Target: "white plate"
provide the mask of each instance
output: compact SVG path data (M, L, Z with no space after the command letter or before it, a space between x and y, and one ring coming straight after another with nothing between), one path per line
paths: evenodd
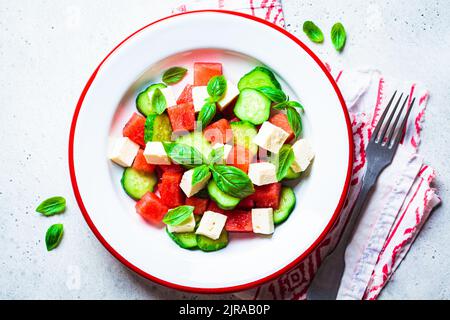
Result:
M303 259L323 238L338 215L348 190L353 150L349 121L344 102L335 82L317 57L300 41L282 29L254 17L230 12L202 11L165 18L142 29L128 38L112 51L93 74L81 96L73 119L69 145L69 162L74 192L84 217L97 237L112 254L128 267L147 278L177 289L200 292L222 292L246 289L278 276ZM107 148L109 136L121 135L121 129L135 109L134 100L137 93L148 82L157 81L163 69L168 66L184 64L189 66L195 60L223 62L225 76L235 82L256 64L263 63L273 69L291 97L297 97L306 108L304 136L312 141L316 155L311 172L296 188L297 206L288 221L278 227L272 237L240 235L233 234L227 249L210 253L182 250L166 235L165 231L147 224L135 213L134 202L121 190L120 181L122 169L107 160ZM184 82L192 81L188 76ZM181 83L174 90L180 90Z

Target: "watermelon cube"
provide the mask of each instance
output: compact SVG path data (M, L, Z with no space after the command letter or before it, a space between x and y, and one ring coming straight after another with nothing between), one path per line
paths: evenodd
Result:
M194 86L205 86L209 83L208 82L213 76L217 76L222 75L222 64L218 63L209 63L197 62L195 63L194 64Z
M272 116L269 120L273 125L277 126L287 132L289 135L286 141L291 141L294 137L294 133L288 121L286 114L282 113L277 113Z
M139 171L147 173L153 173L155 169L155 165L149 164L147 162L143 154L144 150L140 149L135 159L134 160L132 167L138 171Z
M162 176L161 181L158 185L158 190L160 194L161 199L164 204L170 208L173 208L184 204L184 194L181 189L179 185L181 181L183 173L179 172L164 172Z
M184 171L183 167L181 165L175 164L171 164L169 165L158 165L157 167L162 173L167 172L177 172L179 173Z
M255 205L254 200L249 197L242 199L239 203L236 208L239 209L251 209L255 207Z
M169 209L161 200L158 196L151 192L147 192L136 204L135 206L137 213L141 215L145 220L151 223L156 225L160 224L163 218Z
M217 204L213 201L212 200L210 201L209 202L207 210L210 211L212 211L223 214L227 211L218 207Z
M194 130L195 126L195 113L194 106L191 102L178 105L174 106L167 109L173 132L186 131L190 131Z
M260 208L270 208L277 209L279 205L281 188L281 183L273 183L267 185L259 186L255 186L255 193L247 197L251 199L255 202L255 207Z
M178 98L176 102L177 102L177 105L187 103L191 103L193 102L192 93L192 88L193 86L189 84L187 84Z
M252 218L251 211L239 210L231 210L224 213L227 217L226 223L225 225L225 229L230 232L253 232L252 222Z
M232 131L229 123L226 119L222 119L220 120L215 122L211 124L205 129L204 134L205 138L212 144L218 143L222 143L224 144L228 142L232 139Z
M234 145L229 154L227 160L227 164L235 167L245 172L246 174L248 171L249 165L252 161L253 160L253 156L250 151L246 148L242 146L238 145Z
M201 215L205 212L208 206L209 201L210 200L197 197L191 197L186 199L186 205L193 206L194 208L194 214Z
M128 121L123 129L123 136L128 138L142 147L145 147L144 134L144 130L145 126L146 118L136 113L133 113L132 117Z

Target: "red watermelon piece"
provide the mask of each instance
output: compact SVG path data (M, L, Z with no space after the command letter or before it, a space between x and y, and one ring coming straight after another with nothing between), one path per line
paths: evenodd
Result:
M242 199L239 203L236 208L239 209L251 209L255 207L255 205L254 200L249 197Z
M172 128L174 132L181 131L190 131L194 130L195 126L195 114L194 105L191 103L185 103L170 107L167 109Z
M154 172L155 168L155 165L149 164L147 162L143 154L143 150L141 148L138 152L137 156L136 156L132 166L135 170L147 173L151 173Z
M217 205L214 201L210 200L207 209L207 211L213 211L218 213L222 213L222 214L227 210L222 209L219 207Z
M123 136L128 138L142 147L145 147L144 134L144 130L145 126L146 118L136 113L133 113L132 117L128 121L123 129Z
M164 172L162 176L161 181L158 185L158 189L162 202L170 208L173 208L184 204L184 195L179 185L181 181L183 173L179 172Z
M242 170L246 173L248 172L249 165L252 161L253 160L253 156L250 151L246 148L242 146L238 145L234 145L231 150L229 154L226 162L230 165Z
M222 119L220 120L215 122L211 124L205 129L204 134L205 138L210 142L213 144L216 143L226 143L232 139L232 131L229 123L226 119Z
M177 172L179 173L184 171L183 167L181 165L175 164L171 164L169 165L158 165L157 167L162 173L167 172Z
M283 113L277 113L272 116L269 120L273 125L277 126L285 131L289 134L289 136L286 141L289 141L294 138L294 133L288 121L287 116Z
M195 197L189 197L191 198L186 198L186 202L185 204L190 206L194 206L194 214L201 215L205 212L208 206L209 201L210 200L201 198Z
M192 93L192 88L193 86L189 84L187 84L178 98L177 103L177 105L187 103L191 103L193 102Z
M158 196L151 192L147 192L136 204L135 206L137 213L141 215L145 220L151 223L156 225L160 224L164 216L169 209L161 200Z
M231 210L224 213L227 217L225 228L227 231L234 232L253 232L252 224L252 220L251 211L239 210Z
M281 188L281 183L273 183L268 185L260 186L255 186L255 193L247 197L253 200L257 208L267 208L272 207L273 209L277 209L279 205Z
M205 86L209 83L208 82L213 76L217 76L222 75L222 64L218 63L211 63L197 62L195 63L194 64L194 86Z

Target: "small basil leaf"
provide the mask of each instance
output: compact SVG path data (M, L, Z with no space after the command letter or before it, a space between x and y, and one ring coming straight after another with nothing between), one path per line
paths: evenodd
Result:
M341 23L337 23L335 24L334 24L331 30L331 39L334 46L337 51L341 52L343 49L345 45L346 39L346 32L343 25Z
M50 251L56 248L59 244L62 238L63 234L63 225L61 224L55 224L51 226L50 226L47 231L45 237L45 241L47 250Z
M283 110L287 108L288 106L288 105L287 101L279 103L278 103L272 106L274 107L271 107L277 110Z
M296 109L292 107L288 107L287 110L287 116L289 124L294 132L296 138L298 138L300 135L302 131L302 121L300 115Z
M210 170L208 166L206 165L202 165L192 169L194 170L192 178L192 185L195 185L203 180L204 180L207 176L209 180L210 172Z
M211 165L210 167L213 173L213 178L217 185L220 190L234 197L242 199L254 193L254 188L252 182L246 173L236 167L224 165Z
M52 216L56 214L64 212L66 207L66 202L65 198L58 196L54 197L52 197L45 200L36 208L36 212L38 212L44 215L45 216Z
M224 157L224 148L223 146L212 150L208 158L208 163L211 164L222 162Z
M303 112L304 112L304 108L299 102L295 101L288 101L287 104L290 107L298 108Z
M167 84L174 84L182 80L183 78L186 74L188 70L186 68L178 67L172 67L165 71L162 77L162 81Z
M257 88L257 90L262 93L273 102L279 103L283 102L287 100L287 96L286 95L282 90L271 87L261 87Z
M163 222L168 225L175 226L179 225L186 221L193 213L195 207L191 206L183 205L184 206L179 206L173 209L169 210L163 219Z
M291 145L285 144L281 149L278 155L276 166L277 166L277 171L276 175L278 181L281 181L286 175L290 166L291 166L294 160L294 154Z
M226 91L227 87L227 83L225 77L222 75L218 76L215 76L210 79L207 86L207 91L210 96L216 102L220 100Z
M206 127L211 121L214 117L216 113L216 106L215 102L210 102L212 101L207 100L200 111L197 119L200 123L201 121L202 128L206 128Z
M164 148L167 154L171 159L177 163L184 165L188 167L194 167L202 164L204 161L202 154L194 148L190 146L173 142L163 142Z
M303 25L303 30L310 40L316 43L321 43L324 41L324 37L322 32L320 28L311 21L305 21Z
M166 110L167 104L165 97L162 92L159 88L156 88L154 93L152 97L152 106L156 113L160 115L161 114Z

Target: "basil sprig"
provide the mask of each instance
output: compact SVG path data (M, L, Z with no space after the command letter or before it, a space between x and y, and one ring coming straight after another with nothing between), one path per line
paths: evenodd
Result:
M346 32L344 26L339 22L335 24L334 24L331 30L331 39L334 46L337 51L341 52L343 49L345 45L346 39Z
M223 161L224 157L225 150L224 146L221 146L221 147L214 149L211 151L208 157L208 163L211 164L219 163Z
M63 225L61 224L55 224L51 226L50 226L47 231L45 237L45 241L47 250L50 251L54 249L58 246L61 241L63 234Z
M154 109L156 113L160 115L161 114L165 111L167 107L167 103L164 95L160 89L158 88L156 88L152 97L152 102L151 100L153 111Z
M303 129L301 116L297 110L299 108L301 112L305 112L303 107L299 102L295 101L286 101L274 105L273 108L279 110L286 110L286 113L289 124L293 131L296 138L298 138L300 135Z
M56 214L64 212L66 207L66 202L65 198L58 196L54 197L52 197L45 200L36 208L36 212L43 214L45 216L52 216Z
M273 102L280 103L286 101L288 98L285 93L281 90L276 88L265 86L267 87L261 87L257 88L258 91L262 93Z
M163 222L168 225L175 226L182 224L184 222L193 214L194 208L193 206L182 205L168 211L164 217Z
M294 154L291 145L287 144L281 148L281 149L278 155L276 166L277 166L276 176L278 181L281 181L286 175L290 166L291 166L294 160Z
M201 122L202 128L205 128L211 121L214 117L215 116L217 107L216 108L216 103L207 99L206 99L205 103L200 111L198 116L197 121Z
M311 21L305 21L303 25L303 32L307 35L310 40L316 43L322 43L324 40L324 36L320 28L315 24Z
M227 82L224 76L220 75L221 76L213 76L208 82L207 87L207 91L213 102L217 102L218 101L222 98L226 91L227 87Z
M172 67L167 70L163 73L162 80L165 84L169 84L168 85L177 83L183 79L186 74L188 70L186 68L180 67Z
M208 166L206 165L201 165L197 167L193 168L192 183L190 184L195 185L206 178L209 179L210 175L210 170Z
M246 173L236 167L224 165L219 165L215 164L210 166L214 180L221 191L234 197L242 199L254 193L255 192L254 187L252 182Z
M187 145L174 142L163 142L163 146L168 156L174 161L179 164L184 165L188 167L193 167L198 166L204 163L204 160L202 155L199 151L192 147Z

